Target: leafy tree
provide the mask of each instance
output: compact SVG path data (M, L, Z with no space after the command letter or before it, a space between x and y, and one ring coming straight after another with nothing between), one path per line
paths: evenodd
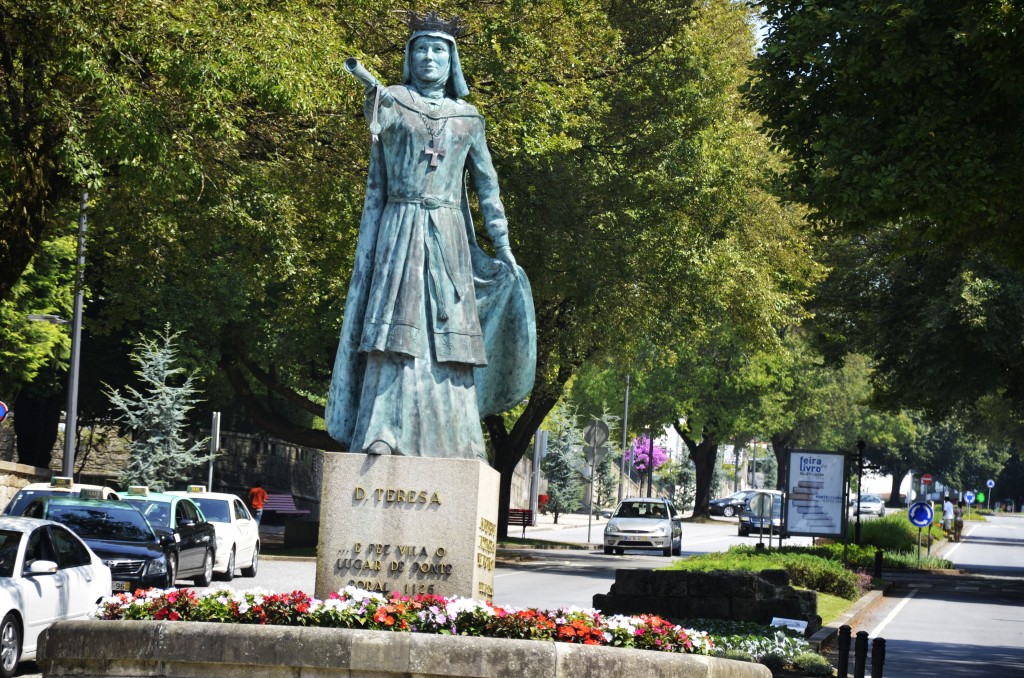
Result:
M1005 149L1019 148L1024 138L1019 112L1024 108L1024 66L1019 58L1019 35L1024 23L1024 9L1018 3L908 0L887 3L823 2L810 6L785 0L766 0L758 4L768 28L748 94L765 118L770 135L794 159L782 176L791 196L811 206L828 238L833 275L821 303L829 310L821 326L829 337L849 341L838 347L840 354L854 349L875 357L878 392L894 406L925 410L933 422L984 397L1005 397L1016 403L1014 418L1022 420L1024 360L1015 340L1024 324L1020 293L1024 272L1021 180L1024 176L1024 158Z
M181 354L232 428L255 428L303 445L337 450L322 428L323 402L337 341L365 181L367 136L361 113L361 86L342 77L341 59L353 53L386 81L397 82L407 29L379 1L258 3L242 5L73 3L33 0L6 35L34 35L18 45L62 77L46 90L43 79L26 80L23 90L50 103L36 129L64 142L65 155L49 156L58 179L44 186L46 205L65 205L82 184L96 197L87 281L93 293L86 324L98 342L91 355L114 364L126 332L158 330L168 320L183 330ZM484 422L502 480L499 507L506 512L512 473L534 433L586 360L630 354L640 341L680 340L705 325L728 321L737 335L762 338L797 313L808 279L815 275L800 209L781 203L766 190L781 161L736 97L754 47L750 8L727 1L664 0L618 3L503 0L483 5L441 3L440 12L460 11L470 26L459 53L469 66L472 102L485 116L512 229L514 250L532 279L538 322L538 380L529 401L513 412ZM11 167L22 162L16 152L0 147ZM83 38L56 45L63 31Z
M117 419L132 436L129 446L130 454L128 464L119 478L123 485L144 485L162 488L187 475L186 471L202 461L200 453L205 444L204 440L193 441L190 446L184 432L186 414L198 402L192 374L180 379L185 370L175 365L178 353L175 343L178 333L172 334L168 325L163 334L154 339L141 339L131 357L139 367L136 373L143 385L143 392L128 385L123 393L110 389L107 393L112 405L121 413Z
M585 465L582 450L584 443L582 431L577 425L577 417L563 404L553 414L550 424L553 428L548 444L548 450L541 463L541 467L548 481L548 501L545 507L554 514L554 521L556 525L560 514L575 511L581 506L584 490L581 480L581 471Z

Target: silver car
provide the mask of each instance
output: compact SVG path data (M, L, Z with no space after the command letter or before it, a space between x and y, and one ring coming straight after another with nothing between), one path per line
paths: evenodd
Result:
M660 550L666 556L679 555L681 551L681 517L676 511L671 501L659 498L627 498L620 503L605 526L603 547L605 554L622 554L627 549Z
M880 517L885 515L886 511L884 502L880 496L872 494L860 494L854 508L854 513L878 515Z

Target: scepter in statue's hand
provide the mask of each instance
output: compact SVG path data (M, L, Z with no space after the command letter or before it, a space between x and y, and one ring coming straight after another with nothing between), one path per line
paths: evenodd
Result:
M373 142L378 141L381 128L378 122L378 111L381 104L389 108L393 102L393 98L382 83L361 65L357 59L349 56L344 63L344 69L363 83L368 94L372 88L375 92L375 98L372 118L369 127Z

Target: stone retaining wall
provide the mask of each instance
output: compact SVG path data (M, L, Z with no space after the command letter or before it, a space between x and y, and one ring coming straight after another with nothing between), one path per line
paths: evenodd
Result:
M821 619L817 614L817 592L797 590L789 586L789 574L784 570L764 570L759 573L742 571L712 571L708 572L671 570L663 571L617 570L615 580L608 594L594 595L593 606L606 614L656 614L668 618L679 619L703 617L769 624L774 617L804 620L808 622L807 635L811 634L821 627Z
M170 678L335 677L384 678L388 677L561 678L623 678L631 675L653 678L771 678L771 672L763 665L708 657L540 641L494 639L379 631L185 622L126 621L70 621L52 625L43 635L39 663L45 677L75 676L81 678L116 676L123 678L161 676Z
M20 489L31 483L49 482L51 475L50 470L7 461L0 461L0 510L2 510Z

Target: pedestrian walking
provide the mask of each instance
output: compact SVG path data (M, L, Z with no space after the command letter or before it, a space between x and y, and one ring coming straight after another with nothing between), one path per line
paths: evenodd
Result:
M249 503L258 526L260 525L262 517L264 506L268 496L267 492L262 487L262 481L258 479L248 493Z
M953 534L954 507L952 502L948 496L944 498L943 507L943 528L946 538L949 539Z
M954 531L954 542L960 542L964 525L964 515L965 509L964 502L961 500L954 509L954 517L953 521Z

